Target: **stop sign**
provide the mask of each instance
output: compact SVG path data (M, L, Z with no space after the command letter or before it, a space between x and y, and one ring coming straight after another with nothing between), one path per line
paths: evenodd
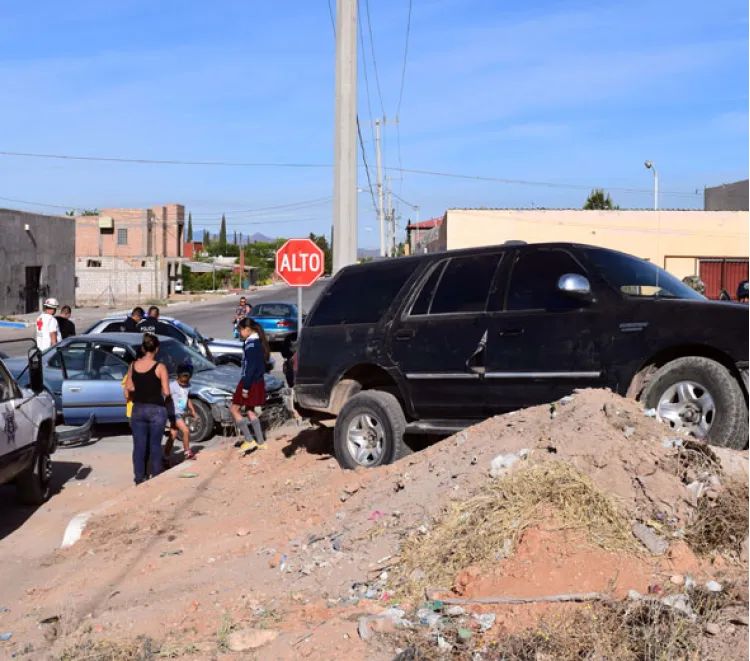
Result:
M288 285L298 287L309 287L323 274L325 265L324 260L324 254L320 247L310 239L289 239L282 247L277 250L275 257L275 264L276 272Z

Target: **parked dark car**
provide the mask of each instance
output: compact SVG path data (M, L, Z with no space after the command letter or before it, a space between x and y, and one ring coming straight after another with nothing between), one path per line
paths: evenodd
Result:
M106 333L98 335L86 335L69 338L47 350L42 357L45 387L54 398L58 415L69 425L83 424L93 416L97 424L113 424L127 422L125 401L122 389L122 380L135 356L142 339L140 334L128 333ZM240 378L240 368L233 365L216 366L200 354L172 338L160 337L158 360L166 365L171 378L175 377L179 365L188 361L193 364L194 372L191 382L191 396L198 418L188 418L193 441L198 442L208 441L217 427L234 426L229 410L232 395ZM268 407L285 407L283 382L273 375L265 374ZM14 358L3 361L22 386L29 382L27 361L21 358Z
M409 451L403 440L406 432L449 433L499 413L554 401L579 388L604 387L639 400L679 433L692 433L717 445L744 448L748 440L748 306L711 302L651 263L623 253L584 245L562 244L513 244L396 259L342 268L312 308L300 338L295 379L295 400L300 414L315 419L337 417L334 432L336 457L344 467L373 466L392 462Z

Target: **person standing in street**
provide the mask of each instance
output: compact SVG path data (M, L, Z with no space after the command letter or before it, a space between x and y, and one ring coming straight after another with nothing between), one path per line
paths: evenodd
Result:
M255 408L265 405L266 396L264 376L266 363L263 344L260 335L252 328L255 322L247 317L238 322L238 330L243 342L243 353L241 373L241 377L233 397L230 412L244 439L239 446L244 453L266 446L260 421L255 412ZM246 418L242 414L243 407L246 411Z
M138 325L143 319L145 315L143 308L139 307L135 307L132 311L130 316L126 318L120 328L120 332L127 332L131 333L138 332Z
M59 306L57 299L53 298L49 298L44 301L42 314L38 318L36 322L36 342L39 349L43 351L58 343L61 340L58 322L55 316L55 313Z
M76 328L74 323L70 319L72 312L71 306L66 305L61 308L60 313L56 318L59 328L61 339L65 339L76 335Z
M181 342L185 341L182 334L170 324L160 321L160 309L156 306L151 306L148 311L148 316L137 324L137 329L139 332L175 338Z
M126 389L133 403L131 422L134 446L132 458L135 484L140 484L146 480L146 458L148 454L150 460L152 478L162 472L162 452L161 443L168 417L168 409L173 406L167 369L163 364L156 361L156 356L159 350L159 340L154 334L146 333L143 338L142 346L143 356L130 365L127 376Z
M246 297L242 296L239 301L239 306L236 308L233 323L233 333L235 338L239 338L238 325L239 321L249 316L253 307L247 303Z

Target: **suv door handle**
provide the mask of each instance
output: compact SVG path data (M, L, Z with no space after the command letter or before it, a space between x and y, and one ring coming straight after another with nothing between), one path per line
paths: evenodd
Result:
M76 386L68 388L70 389L68 390L73 393L81 392L82 388L80 387L74 387Z
M505 337L516 336L521 336L524 332L524 328L512 328L510 329L506 329L499 331L498 335Z
M394 335L394 339L397 341L407 341L413 338L415 334L414 330L410 329L399 329Z

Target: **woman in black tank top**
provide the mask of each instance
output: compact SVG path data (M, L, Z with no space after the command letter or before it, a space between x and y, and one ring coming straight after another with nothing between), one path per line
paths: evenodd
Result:
M133 405L131 424L134 444L133 453L134 483L139 484L146 480L146 463L150 460L152 477L158 475L162 469L162 454L161 443L167 420L167 407L171 402L167 368L156 360L160 342L156 336L148 333L144 335L142 347L143 357L132 363L129 369L126 383Z

